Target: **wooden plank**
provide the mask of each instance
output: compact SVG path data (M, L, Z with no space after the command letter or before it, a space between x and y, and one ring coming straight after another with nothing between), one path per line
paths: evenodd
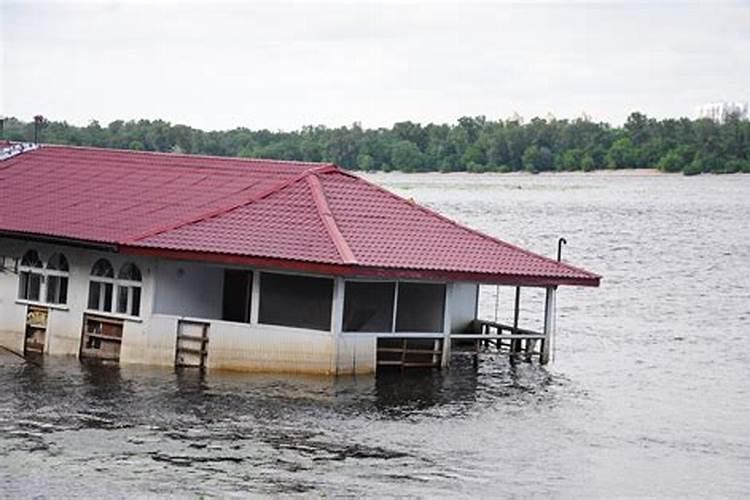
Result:
M182 334L178 334L177 338L180 340L194 341L197 342L207 343L209 339L205 337L201 336Z
M121 343L122 341L121 337L114 336L95 333L87 332L85 334L87 337L91 337L107 341L109 341Z
M378 348L377 351L379 353L395 353L418 354L432 355L435 354L441 354L442 351L439 349L427 349L423 350L417 349L388 348Z
M182 353L193 354L203 356L204 356L208 353L205 350L201 349L196 349L184 347L178 347L177 352L178 350L178 355Z
M87 321L93 321L121 326L123 325L124 321L111 318L89 315L87 313L86 318Z
M541 334L520 334L516 335L510 334L453 334L451 337L452 340L509 340L513 341L518 340L541 340L545 338L545 336Z

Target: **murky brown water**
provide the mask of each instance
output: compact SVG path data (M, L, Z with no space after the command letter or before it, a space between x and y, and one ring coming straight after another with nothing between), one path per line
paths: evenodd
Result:
M488 355L476 369L468 358L455 357L451 372L395 373L387 376L331 379L209 373L205 376L139 367L110 368L81 365L73 360L49 358L41 368L0 352L0 496L236 496L295 493L368 496L504 496L555 495L567 497L626 495L671 496L747 496L750 492L750 176L684 178L679 176L500 176L380 174L373 179L477 228L553 256L557 236L568 237L565 258L604 275L602 289L562 289L558 297L559 329L555 363L546 369L530 363L511 366L504 357ZM536 318L536 296L528 293L523 317L532 327ZM494 316L494 290L483 293L483 313ZM501 300L500 315L509 314L508 304Z

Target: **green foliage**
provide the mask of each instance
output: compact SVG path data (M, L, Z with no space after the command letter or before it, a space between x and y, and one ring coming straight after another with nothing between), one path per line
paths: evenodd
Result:
M618 169L627 168L634 168L638 165L637 156L637 151L632 142L628 137L624 137L615 141L610 148L606 155L607 165L610 168Z
M583 169L583 162L584 154L582 150L578 148L574 148L568 150L563 153L560 165L562 170L571 171L581 169ZM591 165L589 169L593 169L593 161L589 155L588 157L588 161Z
M422 170L424 163L424 157L417 145L410 141L406 140L402 140L395 143L391 148L391 153L390 157L391 163L396 169L405 172L414 172Z
M705 172L750 172L750 122L733 115L720 124L709 120L670 119L656 120L641 113L632 113L621 128L584 119L566 120L534 118L525 123L520 117L493 121L482 116L461 118L454 124L421 124L408 121L396 123L390 128L364 129L357 122L348 127L307 126L295 131L252 130L245 128L207 132L184 125L173 125L162 120L114 121L105 126L94 120L82 128L63 121L43 121L40 140L47 143L225 156L262 157L317 162L332 162L349 169L371 170L498 172L520 171L581 170L588 171L605 168L632 168L655 167L667 172L682 171L689 174ZM33 121L25 122L9 117L5 122L5 139L30 142L34 135Z
M549 148L543 146L539 147L532 145L525 149L522 159L522 162L525 170L535 173L554 169L554 157Z
M591 155L586 153L581 160L581 169L585 172L592 171L596 169L596 165L594 160Z
M679 172L684 168L685 164L681 155L675 150L671 150L659 160L658 165L658 169L664 172Z
M683 175L689 176L698 175L702 173L703 169L703 164L700 159L696 158L687 166L683 170Z

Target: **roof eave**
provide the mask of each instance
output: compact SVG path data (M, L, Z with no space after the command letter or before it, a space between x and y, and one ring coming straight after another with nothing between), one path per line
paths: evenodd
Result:
M63 245L82 248L93 249L114 252L118 252L118 245L112 243L62 236L49 234L28 232L0 229L0 237L5 237L20 240Z
M318 262L209 252L158 248L129 245L120 245L120 252L127 254L165 258L180 260L198 261L254 267L356 278L406 279L455 282L460 281L496 285L540 287L565 286L576 286L599 287L600 277L595 275L572 277L561 277L537 275L519 275L443 270L394 268Z

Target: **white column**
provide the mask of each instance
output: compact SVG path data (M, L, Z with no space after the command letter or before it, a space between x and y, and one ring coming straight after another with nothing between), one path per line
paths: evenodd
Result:
M250 324L258 324L259 316L260 294L260 272L256 270L252 272L251 294L250 307Z
M344 301L345 295L345 282L343 278L337 277L334 282L332 309L331 317L332 317L331 327L332 341L333 345L332 354L332 363L331 370L333 374L338 374L338 352L339 348L340 334L343 328Z
M453 283L446 283L445 296L443 330L443 347L441 361L441 367L446 368L450 366L451 344L451 304L453 289Z
M543 342L543 346L540 360L541 364L547 364L550 359L551 347L556 329L556 287L548 287L546 292L544 326L544 332L545 338Z

